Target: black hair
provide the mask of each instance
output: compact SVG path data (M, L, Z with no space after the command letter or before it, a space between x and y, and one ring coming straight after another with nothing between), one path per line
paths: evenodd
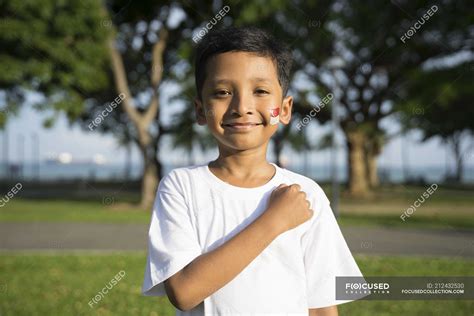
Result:
M195 65L195 82L198 96L202 101L202 89L206 76L206 66L209 59L214 56L221 53L236 51L254 53L260 56L266 57L270 57L276 65L278 78L284 96L286 96L289 86L291 66L292 66L292 55L289 47L285 44L276 40L272 35L261 29L249 26L243 27L235 27L231 26L220 30L212 30L204 36L197 46L196 50Z

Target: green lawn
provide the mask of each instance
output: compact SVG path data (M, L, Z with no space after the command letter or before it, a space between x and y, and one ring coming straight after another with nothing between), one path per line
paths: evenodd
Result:
M141 252L129 252L112 254L23 254L3 253L0 262L0 316L16 315L169 315L174 315L174 309L166 298L144 297L140 295L140 291L145 261L145 254ZM438 259L399 257L356 256L357 261L365 276L388 275L441 275L474 275L473 261L458 259ZM470 315L474 309L474 301L356 301L351 303L340 305L340 315ZM122 269L126 275L92 309L87 303Z
M7 203L4 207L0 208L0 222L87 222L110 223L148 223L150 220L150 211L145 210L125 204L116 204L112 206L105 205L99 201L61 200L27 199L16 198Z
M417 199L422 197L428 186L408 186L399 185L397 186L384 186L378 189L372 197L365 199L352 199L346 196L341 197L340 214L340 225L375 225L426 228L453 228L474 229L474 190L469 187L459 189L445 188L441 186L413 212L413 214L404 221L400 220L400 215L413 205ZM328 196L330 196L330 189L326 190Z

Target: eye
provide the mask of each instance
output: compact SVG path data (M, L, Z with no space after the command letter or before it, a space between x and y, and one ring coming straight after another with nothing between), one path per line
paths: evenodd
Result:
M269 92L263 89L257 89L256 92L258 94L269 94Z
M219 90L215 91L213 95L217 97L225 97L231 94L232 93L227 90Z

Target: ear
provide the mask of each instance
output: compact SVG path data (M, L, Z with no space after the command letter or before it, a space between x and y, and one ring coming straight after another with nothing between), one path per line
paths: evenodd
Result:
M291 117L292 112L293 100L292 96L288 96L284 98L279 116L280 122L285 125L289 124Z
M194 98L194 102L196 117L197 123L200 125L206 125L207 123L205 112L205 110L202 104L202 101L197 97Z

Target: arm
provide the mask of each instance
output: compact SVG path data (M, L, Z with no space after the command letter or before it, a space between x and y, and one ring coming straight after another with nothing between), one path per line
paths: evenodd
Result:
M336 305L332 306L322 308L310 309L309 310L309 316L338 316L338 309Z
M228 241L215 249L198 257L180 271L172 276L164 282L166 292L172 304L177 308L181 310L188 310L193 308L209 296L232 280L247 266L279 235L281 231L272 218L268 217L268 213L264 212L263 214Z

